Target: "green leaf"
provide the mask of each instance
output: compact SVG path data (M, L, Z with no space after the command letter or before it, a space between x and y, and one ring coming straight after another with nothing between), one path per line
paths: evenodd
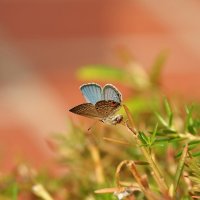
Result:
M155 142L158 143L169 142L170 139L168 138L159 138L158 140L157 138Z
M159 134L164 134L164 135L168 134L172 135L177 133L177 131L173 130L166 128L168 129L163 129L159 130Z
M146 113L150 112L154 112L152 111L155 110L158 106L157 101L150 99L145 99L145 98L141 96L137 96L137 97L132 98L126 101L125 103L128 107L131 113L134 113L134 116L138 115L144 112Z
M194 119L193 122L194 127L196 128L200 128L200 120L198 119Z
M185 130L193 134L196 134L196 131L194 123L192 116L193 110L194 107L192 105L190 108L186 107L186 113L187 115L185 125Z
M168 56L168 52L166 51L162 51L157 57L154 62L151 68L152 69L150 75L150 79L153 84L158 84L162 70L166 61Z
M139 135L138 135L141 141L144 145L148 145L149 143L149 139L143 132L139 131Z
M151 145L155 142L156 138L157 131L158 125L158 123L157 123L154 129L153 133L151 137Z
M189 147L190 145L199 144L200 142L200 140L195 140L188 143Z
M84 80L101 80L105 81L106 80L111 81L115 80L116 81L122 81L123 78L124 80L125 74L124 70L118 68L110 67L112 66L100 65L87 65L85 66L84 66L77 71L77 75L79 79Z
M179 142L185 140L185 138L181 138L177 136L177 137L170 138L169 141L170 142Z
M155 113L158 119L163 126L168 127L168 124L162 116L157 112Z
M196 157L200 156L200 152L194 152L196 153L192 153L193 158L194 157Z
M182 155L182 151L178 152L175 156L175 158L177 158L181 156Z
M165 109L167 113L168 116L170 116L172 112L171 107L169 104L168 100L166 99L168 98L164 98L164 103Z
M173 126L172 125L173 117L173 113L170 105L167 99L168 98L164 98L164 103L165 109L167 113L169 119L168 124L169 127Z
M174 193L176 192L179 182L184 166L185 160L187 155L188 149L188 145L186 144L183 150L183 152L180 159L179 164L178 164L175 176L174 185Z

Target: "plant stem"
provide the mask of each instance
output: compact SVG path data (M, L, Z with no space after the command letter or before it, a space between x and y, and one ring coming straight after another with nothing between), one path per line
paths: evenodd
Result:
M128 122L131 124L126 123L127 128L133 133L136 140L136 142L138 146L142 152L149 164L153 172L154 176L153 176L155 180L160 188L163 194L166 195L168 194L168 188L167 184L166 184L164 179L160 172L160 169L159 171L158 166L152 158L150 153L145 146L144 147L138 137L139 134L134 125L132 117L130 112L126 106L124 104L124 108L126 112L128 118Z
M183 150L179 163L177 167L176 175L175 176L174 185L173 190L174 188L173 192L173 196L174 195L177 189L178 184L183 170L185 161L187 155L188 149L188 144L186 144Z
M137 143L144 155L152 169L153 172L155 176L155 179L157 183L160 187L162 191L162 192L166 193L168 190L167 184L166 184L162 175L161 174L159 169L158 168L158 167L155 162L152 158L148 150L144 146L140 146L142 145L140 141L140 140L137 139Z
M139 185L140 185L141 190L142 190L147 198L147 199L151 200L155 200L159 198L153 194L149 189L148 182L145 182L143 181L141 176L137 170L135 165L133 161L131 163L130 161L128 165L126 165L130 168L129 169Z
M101 164L101 160L100 155L98 149L95 145L91 144L90 145L89 143L88 148L90 152L95 165L95 172L96 174L97 182L101 184L104 183L105 180L104 175L103 168Z
M192 134L190 133L177 133L180 138L188 139L188 140L192 141L196 140L200 140L200 137Z
M151 191L150 192L149 185L147 179L143 179L145 178L141 176L137 169L134 161L130 160L123 160L117 167L117 169L115 175L117 186L119 188L121 187L120 180L120 172L122 168L124 165L129 169L136 181L141 191L143 191L143 192L148 200L159 200L161 199L157 196Z

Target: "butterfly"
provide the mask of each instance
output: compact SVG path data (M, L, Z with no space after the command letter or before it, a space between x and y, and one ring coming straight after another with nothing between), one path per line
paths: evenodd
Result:
M111 84L106 84L103 88L99 85L95 83L89 83L87 84L83 84L80 88L81 91L83 95L87 102L74 107L74 108L70 109L69 111L76 114L87 117L97 119L107 124L114 125L115 125L122 122L123 118L123 116L118 114L119 115L115 115L116 112L120 109L122 100L122 96L121 94L116 87Z

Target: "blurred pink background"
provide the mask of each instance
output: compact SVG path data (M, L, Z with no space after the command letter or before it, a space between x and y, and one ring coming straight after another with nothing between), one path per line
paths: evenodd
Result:
M68 109L83 100L78 88L81 82L76 80L75 73L76 69L86 64L107 64L122 66L115 53L115 49L120 46L126 46L135 57L139 61L148 69L160 51L168 49L169 55L163 75L163 86L169 94L177 94L191 100L200 100L200 94L200 55L200 2L196 0L185 1L133 0L122 1L110 0L95 1L91 0L32 0L28 1L22 0L0 0L0 111L0 169L11 169L16 162L27 160L36 167L51 166L54 156L46 143L49 134L56 132L67 132L66 122L69 115Z

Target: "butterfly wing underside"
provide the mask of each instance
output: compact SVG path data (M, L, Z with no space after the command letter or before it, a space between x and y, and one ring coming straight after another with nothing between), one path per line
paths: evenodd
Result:
M108 101L109 100L115 101L116 102L121 103L122 99L121 93L112 85L110 84L108 84L104 86L103 91L104 100Z
M105 118L110 116L114 114L118 111L120 107L120 103L110 100L108 101L103 100L98 102L95 105L96 110L101 118Z
M85 104L81 104L69 110L69 111L74 113L80 115L91 118L98 118L99 120L100 116L99 118L99 113L97 111L95 107L92 103L83 103Z
M103 100L102 89L98 84L94 83L88 83L90 84L85 84L80 87L80 89L84 97L88 103L92 103L94 105L99 101Z

